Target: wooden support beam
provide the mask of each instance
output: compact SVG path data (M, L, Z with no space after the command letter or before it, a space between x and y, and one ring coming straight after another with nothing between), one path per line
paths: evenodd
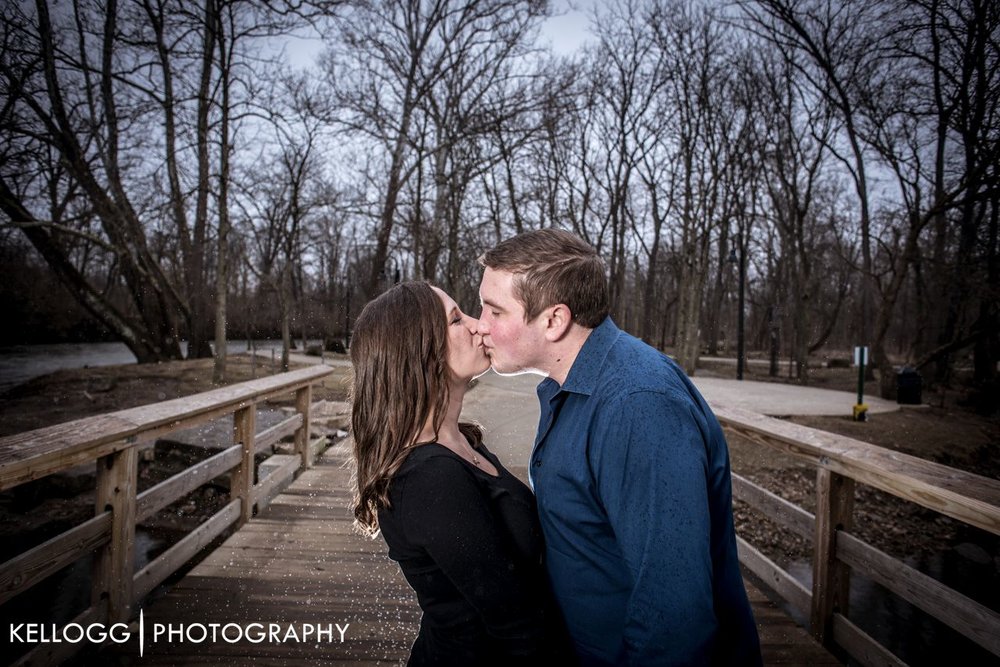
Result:
M995 655L1000 656L1000 613L962 594L939 581L892 557L849 534L841 533L838 537L837 553L839 559L852 568L978 644Z
M789 573L782 569L764 554L740 537L737 537L737 543L738 555L740 563L759 578L766 585L795 608L804 614L809 614L811 601L811 593Z
M127 622L131 614L133 575L135 569L134 552L138 449L133 447L97 459L95 506L96 514L111 513L110 540L97 550L94 562L94 573L92 587L92 600L95 607L106 601L109 623Z
M253 500L252 491L254 483L255 469L254 462L255 446L256 410L255 405L251 404L236 411L234 415L234 441L242 445L242 460L234 473L231 489L231 497L242 499L242 505L238 527L244 524L253 516Z
M821 467L817 471L816 509L813 566L813 584L810 628L813 635L824 645L833 646L832 623L834 614L838 613L846 617L848 608L850 568L836 558L836 542L838 531L848 531L852 526L855 481Z
M310 453L310 416L312 389L312 385L306 385L296 391L296 412L302 416L302 424L295 433L295 451L301 456L301 463L300 468L303 470L313 467L313 458Z
M285 437L293 435L300 427L302 423L302 415L297 413L275 425L260 432L256 437L256 449L257 453L271 453L270 448Z
M234 445L193 466L182 471L140 494L137 498L137 514L136 521L140 523L168 505L215 478L228 472L240 464L242 460L242 447Z
M81 557L87 555L96 548L108 542L110 533L111 513L103 512L93 518L35 547L0 565L0 605L4 603Z
M813 515L790 502L737 474L731 474L733 497L747 504L771 521L809 540L813 540L815 529L815 519Z
M871 637L840 614L834 614L832 622L832 633L837 645L843 647L853 660L865 667L907 667L907 663L901 660Z
M233 500L207 520L134 575L134 596L137 603L163 581L186 563L239 518L241 510L241 504Z

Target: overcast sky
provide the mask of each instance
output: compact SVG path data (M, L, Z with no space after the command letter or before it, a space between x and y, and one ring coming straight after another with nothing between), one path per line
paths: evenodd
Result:
M551 17L542 23L539 38L540 46L548 46L558 55L571 55L584 45L590 35L589 26L592 7L601 0L551 0ZM315 64L315 60L323 48L322 42L314 36L308 37L289 36L280 38L289 63L295 68L308 68Z

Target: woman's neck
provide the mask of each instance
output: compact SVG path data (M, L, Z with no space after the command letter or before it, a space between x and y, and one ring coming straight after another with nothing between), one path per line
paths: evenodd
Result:
M429 442L434 441L447 445L461 446L466 440L459 428L459 419L463 406L464 396L467 390L467 385L455 383L450 387L449 400L444 417L435 434L434 423L434 414L430 415L418 437L416 442Z

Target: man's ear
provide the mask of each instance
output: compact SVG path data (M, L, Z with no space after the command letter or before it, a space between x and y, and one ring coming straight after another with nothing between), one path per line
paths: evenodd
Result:
M541 315L544 319L545 325L544 335L547 341L552 342L556 342L565 337L571 328L572 320L572 314L568 306L564 304L556 304L545 309Z

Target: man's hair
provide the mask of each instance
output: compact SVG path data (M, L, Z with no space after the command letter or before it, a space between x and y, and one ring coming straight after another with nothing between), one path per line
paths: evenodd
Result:
M547 307L560 303L568 306L576 323L587 328L596 328L609 313L609 302L605 263L592 247L575 234L562 230L547 228L521 233L502 242L479 257L479 263L485 267L514 274L513 288L515 298L524 306L526 323L532 321Z

